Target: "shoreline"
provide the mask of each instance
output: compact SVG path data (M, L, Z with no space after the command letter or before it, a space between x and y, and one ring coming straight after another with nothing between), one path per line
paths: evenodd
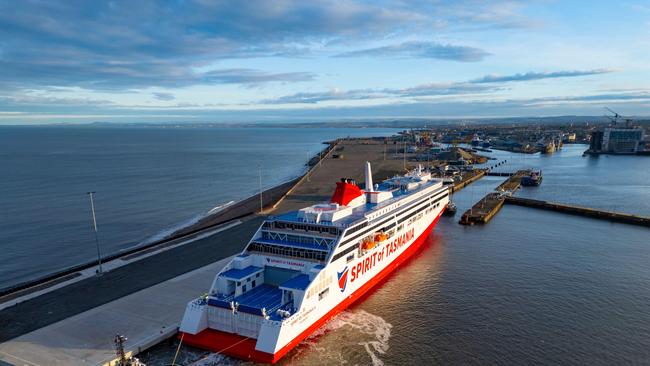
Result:
M144 244L124 249L102 257L102 263L130 256L151 250L177 240L181 240L206 230L212 229L231 221L243 218L259 211L259 193L238 201L213 214L206 215L193 224L180 228L161 238ZM59 270L34 279L21 282L17 284L0 288L0 302L4 302L66 281L78 277L80 272L97 266L97 259ZM338 139L331 141L323 141L327 146L304 164L309 168L299 176L262 191L263 203L263 208L274 206L278 202L298 183L311 172L314 167L327 156L342 139Z

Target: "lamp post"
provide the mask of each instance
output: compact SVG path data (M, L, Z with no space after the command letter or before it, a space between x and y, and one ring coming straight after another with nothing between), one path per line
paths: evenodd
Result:
M94 206L94 196L95 192L93 191L91 192L86 192L89 196L91 207L93 223L93 227L95 235L95 239L97 252L98 262L99 269L97 273L98 275L102 275L103 273L102 265L100 248L99 244L97 227L95 211Z
M262 187L262 176L261 165L258 166L259 172L259 189L260 207L260 214L263 213L263 206Z

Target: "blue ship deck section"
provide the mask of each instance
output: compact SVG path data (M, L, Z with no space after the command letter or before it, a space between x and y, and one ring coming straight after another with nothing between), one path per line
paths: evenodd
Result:
M226 278L238 281L251 275L257 272L261 272L263 269L260 267L253 266L249 266L243 269L230 269L220 274L220 276Z
M309 276L305 274L301 274L287 281L280 285L280 288L293 289L301 290L304 291L309 285L311 281L310 282Z
M261 315L261 309L265 308L268 314L275 311L281 306L282 296L282 291L277 287L265 284L263 284L239 296L233 300L239 304L238 309L245 312Z
M213 298L208 298L208 305L227 309L231 309L231 302L225 299Z
M208 305L227 309L231 309L231 302L238 303L237 310L248 313L263 316L262 309L266 309L266 314L271 314L281 307L282 303L282 290L275 286L263 284L239 296L235 297L231 296L217 295L208 299Z

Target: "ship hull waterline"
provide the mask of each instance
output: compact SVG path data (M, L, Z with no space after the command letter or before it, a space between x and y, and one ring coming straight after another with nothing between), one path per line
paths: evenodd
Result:
M402 263L415 254L428 237L442 215L445 211L445 207L414 242L410 246L379 273L306 329L277 352L273 354L259 351L255 349L256 339L208 328L195 335L179 331L178 338L182 337L182 342L188 345L244 360L248 360L260 363L276 363L292 349L331 319L350 306L391 273Z

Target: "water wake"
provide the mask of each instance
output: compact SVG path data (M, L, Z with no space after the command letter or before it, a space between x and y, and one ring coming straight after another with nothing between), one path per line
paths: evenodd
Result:
M343 346L348 346L355 344L362 346L370 358L373 366L383 366L384 364L380 357L388 351L392 325L379 316L375 315L363 310L344 311L329 322L323 327L318 330L304 342L310 346L310 352L314 351L320 360L328 359L329 363L349 363L352 355L347 352L343 353ZM317 339L327 334L329 339Z

